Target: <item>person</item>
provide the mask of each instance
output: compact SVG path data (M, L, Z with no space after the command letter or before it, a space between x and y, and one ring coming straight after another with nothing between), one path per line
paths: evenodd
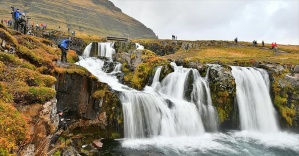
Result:
M256 46L257 45L257 41L255 39L253 42L253 46Z
M16 9L14 13L13 12L14 16L14 21L15 19L14 26L14 30L18 30L19 28L19 18L22 14L23 13L18 10L20 9Z
M59 122L57 131L61 129L66 130L67 126L67 123L65 118L64 113L62 110L58 110L57 113L59 117Z
M1 18L1 24L5 23L4 22L3 18L2 20Z
M274 42L272 42L271 47L271 49L274 49Z
M262 41L262 47L264 47L264 41Z
M63 110L58 110L57 112L59 119L58 127L57 128L51 140L51 146L54 147L58 139L62 132L63 131L67 129L67 122L65 118Z
M238 41L237 37L234 39L236 45L238 42Z
M72 31L72 36L75 36L75 31Z
M66 54L67 56L67 51L69 48L70 44L72 41L68 39L64 40L62 40L58 46L61 50L62 52L61 58L61 62L67 62L67 59Z
M19 19L19 21L21 32L22 33L26 34L27 32L26 33L27 29L27 19L25 13L22 13L22 14Z
M38 22L36 25L36 30L40 30L38 29L40 28Z
M188 52L189 46L189 44L186 44L185 47L185 52Z
M59 29L60 32L60 26L58 27Z
M275 41L274 46L274 50L277 51L277 45Z

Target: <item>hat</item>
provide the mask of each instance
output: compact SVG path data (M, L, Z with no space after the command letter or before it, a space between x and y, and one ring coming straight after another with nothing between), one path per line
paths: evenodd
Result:
M58 110L57 113L57 114L62 113L64 112L62 110Z

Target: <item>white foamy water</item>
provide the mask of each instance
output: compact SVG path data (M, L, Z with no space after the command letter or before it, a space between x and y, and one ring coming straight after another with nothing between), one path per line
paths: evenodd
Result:
M185 155L189 156L202 155L224 155L229 156L233 155L236 156L243 155L247 156L258 155L275 155L279 156L290 155L299 155L299 134L293 134L280 132L273 134L266 134L257 132L240 131L242 132L216 133L206 133L200 136L194 137L179 137L171 138L159 137L147 139L125 139L121 141L123 146L124 147L133 150L154 151L162 153L161 155Z
M236 95L239 108L239 112L242 130L254 131L267 132L267 133L272 132L278 132L279 130L278 125L276 119L276 112L273 106L270 95L269 90L269 76L265 70L245 67L236 67L232 66L232 73L235 78L236 82Z
M138 50L144 50L144 46L140 45L142 44L136 43L135 43L137 51Z

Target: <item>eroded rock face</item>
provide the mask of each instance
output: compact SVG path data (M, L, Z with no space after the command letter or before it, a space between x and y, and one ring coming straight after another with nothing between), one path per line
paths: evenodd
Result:
M231 129L238 129L239 127L239 122L238 109L237 104L235 104L234 100L236 93L236 87L235 80L231 72L231 68L226 68L220 65L214 64L209 64L210 69L209 70L209 75L210 87L213 104L217 109L218 115L218 120L220 125L220 129L224 130Z
M108 138L111 137L112 133L120 133L119 136L122 136L123 126L122 109L121 104L116 93L110 90L107 84L99 82L95 79L91 79L90 77L81 75L75 73L73 74L67 74L57 75L57 81L56 85L57 95L57 109L64 110L67 117L74 121L70 127L72 129L76 129L80 131L84 129L86 132L92 129L91 127L96 127L101 128L97 131L103 130L107 131L104 136ZM115 127L119 127L119 129L110 129ZM95 92L99 92L99 95L95 95Z

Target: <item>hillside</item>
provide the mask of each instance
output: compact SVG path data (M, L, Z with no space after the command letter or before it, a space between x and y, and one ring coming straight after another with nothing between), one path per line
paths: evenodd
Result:
M50 1L44 0L1 0L0 19L8 19L12 16L10 14L11 8L9 7L13 6L20 9L21 11L26 13L31 19L30 24L32 24L32 22L40 24L43 23L47 24L48 28L56 29L60 26L63 31L67 31L67 28L71 28L71 31L75 30L77 32L103 36L107 36L108 35L113 36L135 38L157 38L153 31L138 21L132 18L125 14L111 2L108 0L54 0Z

